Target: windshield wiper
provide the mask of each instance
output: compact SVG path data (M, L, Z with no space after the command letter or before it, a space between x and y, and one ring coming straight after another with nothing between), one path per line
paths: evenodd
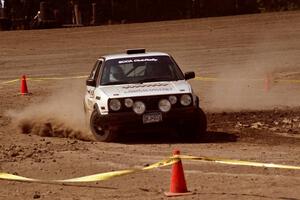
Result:
M102 84L105 85L113 85L126 84L130 84L126 81L112 81L114 82L109 82Z
M138 83L151 82L167 81L170 81L168 79L164 78L148 78L140 80L139 79Z

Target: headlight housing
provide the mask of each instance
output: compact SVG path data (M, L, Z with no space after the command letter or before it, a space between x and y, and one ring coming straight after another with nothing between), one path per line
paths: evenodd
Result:
M140 115L144 113L146 109L146 107L144 103L140 101L135 101L137 102L134 102L133 106L133 110L135 113Z
M160 110L160 111L165 112L166 112L170 111L171 107L171 105L170 101L169 101L166 99L161 99L159 102L158 106Z
M173 95L171 96L169 96L169 100L172 105L176 104L177 102L177 97Z
M132 107L133 105L133 100L129 98L126 98L124 101L125 106L128 108Z
M180 99L180 103L184 106L188 106L192 103L192 99L190 95L186 94L182 95Z
M114 111L117 111L121 109L121 102L117 99L113 99L111 100L110 100L109 104L109 108Z

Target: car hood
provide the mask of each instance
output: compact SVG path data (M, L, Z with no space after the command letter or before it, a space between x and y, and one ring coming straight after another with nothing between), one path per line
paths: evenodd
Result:
M191 89L190 84L183 80L179 81L167 82L152 82L140 84L131 84L121 85L101 86L101 88L102 92L106 94L109 98L114 98L131 97L142 96L161 95L170 94L187 93L191 93Z

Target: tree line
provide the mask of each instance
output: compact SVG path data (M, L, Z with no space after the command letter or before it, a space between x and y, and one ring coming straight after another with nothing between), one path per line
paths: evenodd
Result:
M268 12L294 10L300 9L300 0L0 0L0 24L2 29L20 29L41 28L58 27L67 24L72 25L95 25L117 23L127 23L179 19L196 18L205 17L235 15Z

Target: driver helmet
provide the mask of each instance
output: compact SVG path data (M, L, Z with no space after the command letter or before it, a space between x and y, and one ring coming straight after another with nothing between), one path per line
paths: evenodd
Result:
M111 76L111 78L110 79L114 81L117 81L124 80L125 77L124 72L120 66L111 66L110 72Z

